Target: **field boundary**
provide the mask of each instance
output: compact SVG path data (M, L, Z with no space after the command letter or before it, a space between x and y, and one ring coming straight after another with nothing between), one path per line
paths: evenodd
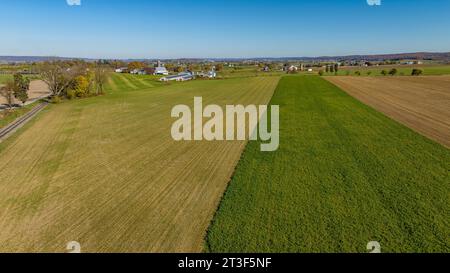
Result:
M448 139L448 130L449 126L447 104L450 93L443 92L443 84L450 83L448 76L427 76L410 78L410 82L406 82L403 78L393 78L390 77L385 80L390 85L378 87L380 83L380 79L364 77L341 77L324 77L327 81L367 106L384 115L390 119L405 126L409 129L434 142L438 143L446 148L450 148L450 143ZM435 78L443 79L438 85L424 87L424 83L417 80L437 79ZM434 96L440 98L440 103L434 99L429 99ZM402 88L406 89L402 92L398 91ZM429 105L434 105L431 111Z
M248 148L249 140L247 140L247 141L244 148L243 149L239 159L233 170L232 174L222 195L219 202L212 219L211 220L205 233L204 242L204 246L203 253L210 253L212 250L208 239L209 237L210 230L214 224L216 220L216 217L224 200L233 181L239 166L245 155ZM285 76L281 76L278 82L268 103L268 106L271 106L272 104L273 99L277 91L281 81ZM257 126L259 126L260 121L259 119ZM227 78L230 79L232 78Z

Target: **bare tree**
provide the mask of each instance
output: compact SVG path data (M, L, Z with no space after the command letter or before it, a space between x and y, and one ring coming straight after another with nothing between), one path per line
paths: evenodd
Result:
M14 102L14 93L15 85L13 81L7 81L5 85L0 88L0 95L5 98L6 102L7 102L6 105L8 105L9 109L12 109Z
M106 68L99 66L97 66L94 71L94 77L96 88L96 95L103 94L104 92L104 87L106 83L107 79L107 73Z
M79 74L79 70L75 67L71 67L62 63L47 63L42 65L40 69L40 74L42 79L48 86L53 96L59 96L65 92L72 82L75 77Z

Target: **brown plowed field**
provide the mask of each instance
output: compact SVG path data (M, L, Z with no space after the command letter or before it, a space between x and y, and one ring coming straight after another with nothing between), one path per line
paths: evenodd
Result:
M41 80L33 80L35 81L31 81L29 90L28 92L29 100L31 100L45 96L49 95L50 93L49 89L47 84ZM2 104L6 103L6 100L2 97L0 95L0 104ZM15 100L15 103L21 103L17 100Z
M357 99L418 132L450 148L450 76L425 76L423 77L326 77L326 79L339 87Z

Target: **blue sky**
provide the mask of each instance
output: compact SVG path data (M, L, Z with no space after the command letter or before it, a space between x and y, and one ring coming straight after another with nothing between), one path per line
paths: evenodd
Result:
M418 51L450 51L450 0L382 0L382 6L369 6L366 0L205 0L162 1L146 0L81 0L81 6L69 6L65 0L0 0L0 36L0 55L25 55L112 58L255 57L313 56L411 52Z

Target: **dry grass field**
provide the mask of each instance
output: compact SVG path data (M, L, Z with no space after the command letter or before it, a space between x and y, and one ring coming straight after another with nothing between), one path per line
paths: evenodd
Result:
M201 252L206 231L244 147L245 142L174 142L169 131L174 120L170 115L172 107L178 104L192 105L194 96L203 96L204 104L267 104L279 80L275 77L225 80L221 81L201 81L138 89L149 85L142 79L135 80L131 77L115 76L110 82L110 91L107 96L70 102L52 106L39 115L37 119L20 130L15 136L0 144L0 252L65 252L68 241L79 241L84 252Z
M327 77L326 79L344 90L359 100L418 132L450 148L450 76L425 76L423 77Z

